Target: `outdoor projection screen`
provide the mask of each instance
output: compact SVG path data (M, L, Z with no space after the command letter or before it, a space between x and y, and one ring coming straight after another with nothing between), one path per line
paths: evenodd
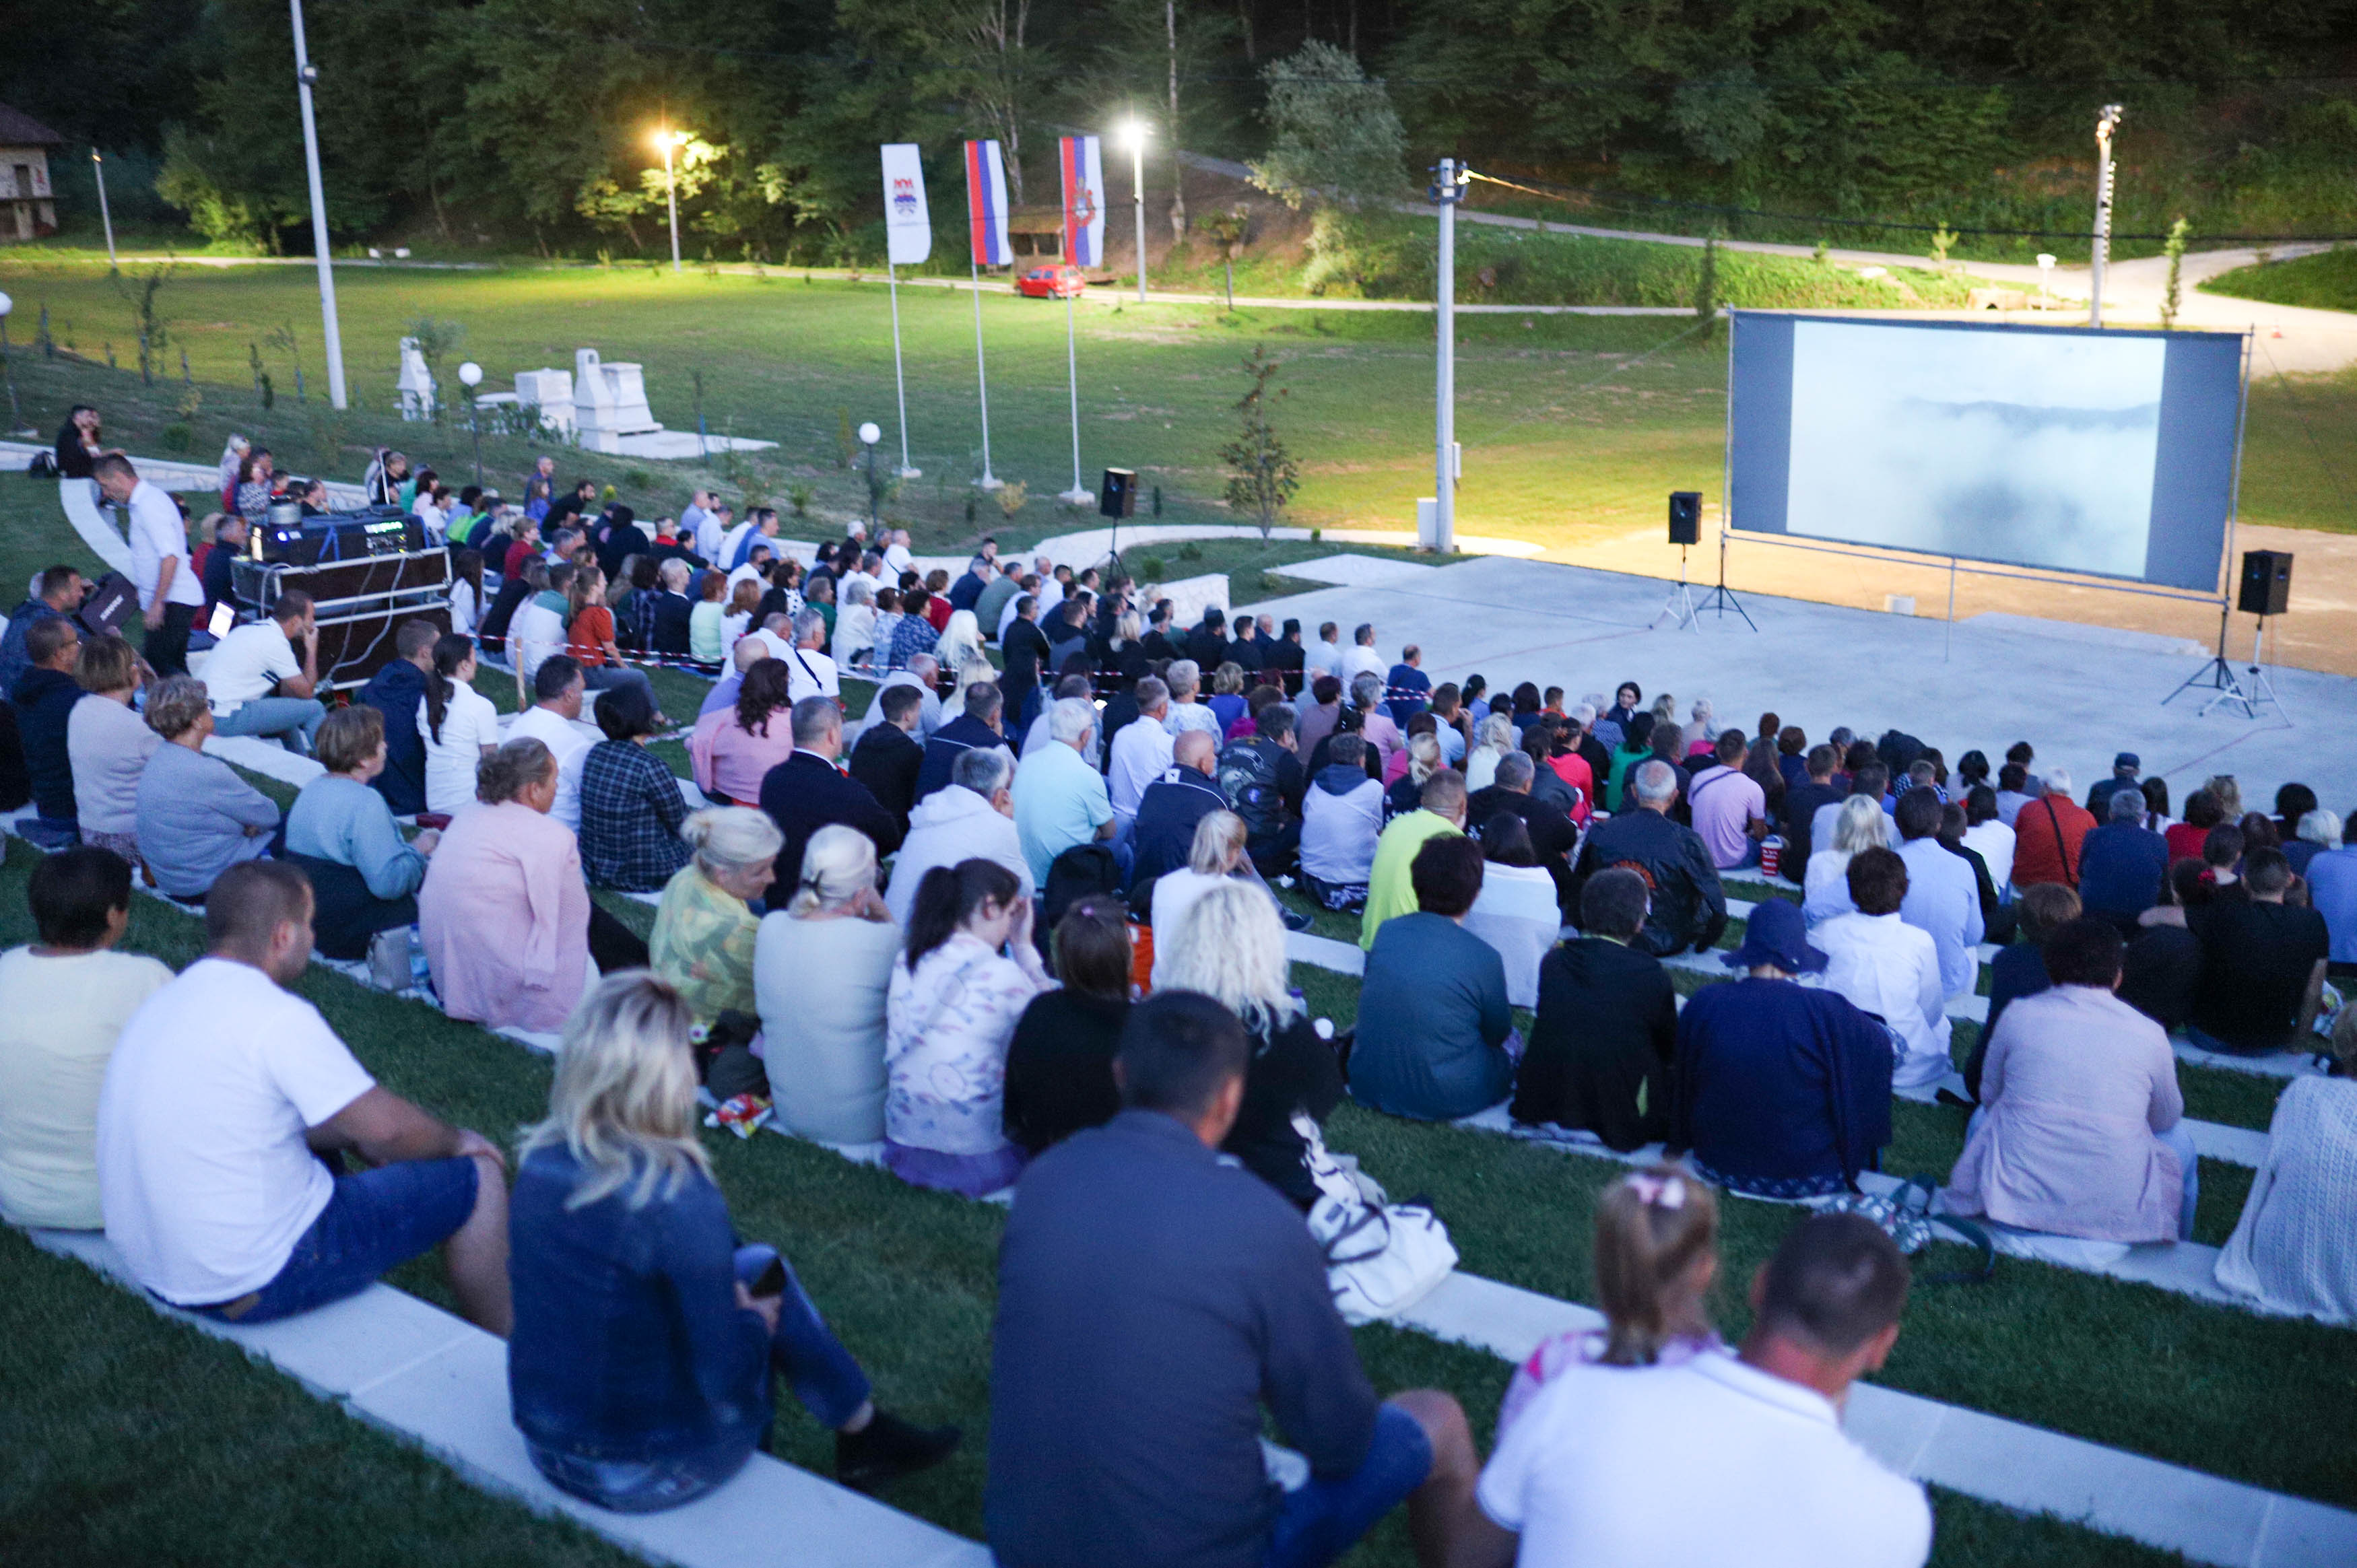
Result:
M1736 311L1731 337L1728 511L1733 529L2145 582L2158 586L2216 592L2233 506L2243 386L2243 335L1867 320Z

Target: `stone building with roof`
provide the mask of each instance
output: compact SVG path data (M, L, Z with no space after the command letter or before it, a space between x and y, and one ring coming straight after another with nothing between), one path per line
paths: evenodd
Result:
M0 104L0 242L28 241L53 233L58 226L48 161L49 150L63 146L65 138L29 116L5 104Z

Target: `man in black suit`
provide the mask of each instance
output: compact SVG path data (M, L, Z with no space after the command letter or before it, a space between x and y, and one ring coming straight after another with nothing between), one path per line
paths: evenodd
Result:
M1263 670L1275 678L1270 682L1280 685L1290 700L1298 697L1302 690L1306 654L1302 640L1302 627L1298 618L1288 618L1284 622L1280 638L1273 641L1263 640L1265 650Z
M1232 641L1229 644L1227 658L1237 664L1248 674L1255 674L1265 669L1272 640L1260 637L1254 618L1245 613L1235 618Z
M922 760L915 781L914 800L921 800L951 783L956 757L970 748L1006 746L1002 720L1005 696L996 683L979 680L963 688L963 714L942 725L924 744Z
M923 692L914 685L902 684L884 686L876 695L882 721L870 725L853 749L848 767L851 778L866 787L906 832L910 810L915 803L919 777L927 754L924 745L913 737L921 722Z
M821 827L840 822L868 834L881 857L898 849L904 836L900 824L863 782L844 774L836 764L843 752L841 707L834 697L807 696L791 709L794 752L765 775L759 792L759 807L778 823L784 835L769 904L770 910L783 909L799 885L804 851L811 836Z
M1229 645L1225 631L1226 618L1224 612L1215 607L1205 609L1200 624L1189 634L1187 640L1187 656L1196 660L1207 683L1219 666L1228 659Z
M1146 629L1139 642L1148 660L1166 662L1185 657L1178 644L1168 635L1172 619L1171 601L1165 599L1157 602L1149 612Z

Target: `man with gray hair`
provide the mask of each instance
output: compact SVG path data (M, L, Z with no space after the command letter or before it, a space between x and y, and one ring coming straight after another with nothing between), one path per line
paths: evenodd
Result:
M1656 757L1632 770L1629 792L1637 809L1626 810L1595 827L1582 848L1569 894L1576 900L1589 876L1615 865L1640 872L1651 888L1652 909L1631 945L1660 957L1713 947L1727 923L1725 893L1708 849L1697 833L1668 817L1677 794L1676 771Z
M1028 750L1017 769L1014 787L1015 822L1035 886L1045 887L1055 859L1076 845L1114 838L1115 822L1104 779L1092 763L1097 711L1084 697L1058 698L1048 709L1049 743Z
M1573 715L1578 718L1586 731L1608 755L1620 749L1625 739L1625 729L1620 722L1609 716L1605 696L1598 692L1584 695Z
M822 826L842 823L866 833L875 843L879 857L899 849L903 835L900 824L864 784L842 772L839 760L844 751L841 706L833 696L808 696L795 702L790 713L794 752L769 770L760 786L759 803L784 833L768 908L783 909L800 881L804 850L811 836Z
M1170 697L1170 706L1163 721L1165 729L1174 737L1189 730L1198 730L1211 736L1215 744L1222 737L1219 720L1209 706L1198 701L1201 678L1200 665L1192 659L1182 659L1170 663L1165 676Z
M694 572L686 559L674 556L662 560L656 571L661 592L654 605L650 647L658 655L684 659L690 654L690 622L694 607L686 593Z
M1014 820L1013 784L1017 768L1012 755L1002 746L974 746L961 751L950 768L950 784L921 800L911 813L909 832L894 863L885 901L896 921L905 929L920 881L928 870L977 857L993 861L1015 875L1028 897L1036 888Z
M878 683L870 704L859 724L847 734L854 748L866 733L882 720L881 698L886 690L902 686L914 687L920 694L920 725L915 736L920 743L931 739L944 722L938 685L941 672L938 660L931 652L914 655L904 669L893 671Z
M817 610L806 608L791 618L792 642L785 651L776 654L789 665L789 694L798 704L806 698L823 697L833 702L838 700L841 687L836 665L824 650L827 634L824 619Z

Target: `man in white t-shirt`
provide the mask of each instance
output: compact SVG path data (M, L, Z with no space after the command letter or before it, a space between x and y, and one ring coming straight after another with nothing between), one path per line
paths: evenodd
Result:
M281 595L266 618L233 628L205 660L203 678L214 717L216 735L269 737L301 755L308 756L328 711L314 694L317 687L317 632L314 602L308 593L289 589Z
M97 1165L107 1235L141 1285L169 1304L231 1323L262 1323L358 1294L389 1269L443 1243L453 1291L467 1317L502 1337L511 1327L504 1159L480 1133L450 1127L377 1086L313 1006L284 989L302 974L313 945L311 888L300 870L282 862L254 861L231 868L210 889L205 916L210 951L132 1015L109 1066L98 1109ZM348 1149L371 1168L339 1176L323 1161Z
M129 460L116 453L96 458L91 475L107 502L126 508L133 570L147 631L142 651L151 668L161 676L188 673L187 649L189 632L205 600L201 584L189 563L186 521L173 498L158 486L140 479Z
M682 536L690 542L697 554L708 563L717 564L723 542L733 527L733 508L715 502L705 512L691 533L682 519Z
M826 636L825 622L817 611L806 608L790 621L793 641L779 655L789 667L790 698L795 703L815 695L840 699L840 685L836 664L823 650ZM775 634L765 628L763 635L776 641Z
M914 560L910 546L911 537L908 529L887 531L882 553L885 564L896 582L899 574L913 569Z
M1176 736L1164 725L1171 705L1169 689L1163 680L1150 675L1141 678L1135 690L1139 715L1115 733L1111 742L1107 785L1119 832L1125 834L1134 823L1144 791L1172 766Z
M1353 646L1340 651L1336 671L1348 689L1361 673L1373 673L1380 679L1387 677L1388 670L1375 648L1375 632L1372 623L1362 623L1355 628Z
M1463 1549L1451 1561L1489 1568L1578 1568L1642 1564L1743 1564L1745 1568L1920 1568L1930 1553L1932 1519L1921 1487L1884 1468L1841 1431L1840 1412L1852 1380L1882 1367L1897 1337L1909 1280L1908 1263L1880 1229L1858 1215L1818 1214L1796 1225L1752 1284L1756 1323L1737 1355L1715 1348L1647 1369L1574 1363L1553 1374L1502 1434L1475 1490L1479 1508L1462 1510Z
M546 745L558 764L558 790L548 815L578 833L580 823L582 766L596 742L576 725L584 711L587 688L582 667L570 656L559 654L544 661L533 675L534 705L517 716L506 731L503 739L535 738Z

